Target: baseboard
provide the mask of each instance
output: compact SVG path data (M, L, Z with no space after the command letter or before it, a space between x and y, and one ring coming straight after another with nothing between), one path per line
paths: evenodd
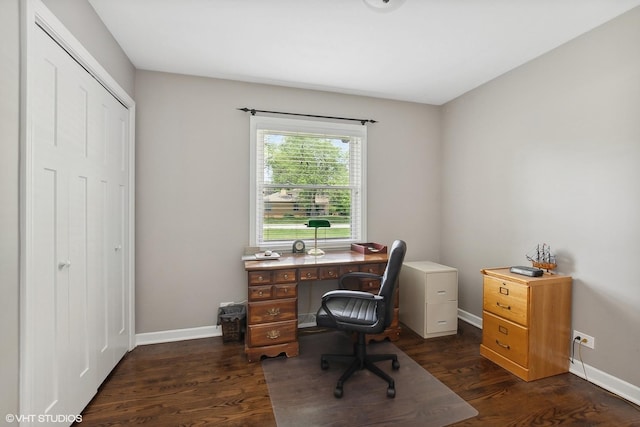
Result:
M136 334L136 345L144 345L179 341L186 340L222 336L222 328L218 326L206 326L200 327L162 331L147 333Z
M591 366L574 359L574 363L570 364L569 372L586 380L604 389L633 403L640 406L640 387L636 386Z
M480 329L482 329L482 318L475 315L471 313L465 311L458 308L458 318Z
M640 405L640 387L636 386L591 366L584 364L578 360L574 360L574 363L570 364L569 372L582 378L600 387L637 405ZM482 329L482 318L460 309L458 309L458 318L476 327Z

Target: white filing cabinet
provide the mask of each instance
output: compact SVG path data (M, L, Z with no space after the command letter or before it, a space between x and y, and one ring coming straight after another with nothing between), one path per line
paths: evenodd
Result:
M405 262L401 270L399 279L400 309L400 321L424 338L428 338L457 334L458 285L457 269L428 261L417 261L415 262Z

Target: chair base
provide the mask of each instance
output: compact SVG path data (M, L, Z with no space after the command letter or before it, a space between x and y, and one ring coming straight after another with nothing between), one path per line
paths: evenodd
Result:
M395 380L374 364L381 361L392 360L392 370L398 370L400 367L396 354L367 354L366 349L365 334L357 333L357 340L354 344L354 350L353 354L321 354L321 367L324 371L329 368L328 360L335 360L352 361L351 365L347 369L338 380L334 393L335 398L341 398L343 395L343 385L357 370L366 369L388 382L387 397L391 398L395 398Z

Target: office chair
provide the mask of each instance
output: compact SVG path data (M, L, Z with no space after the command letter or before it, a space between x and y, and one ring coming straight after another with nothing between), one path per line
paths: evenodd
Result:
M316 315L317 326L357 333L353 354L322 354L321 359L321 367L324 371L329 368L329 360L352 360L351 364L338 380L334 393L335 398L341 398L343 394L343 385L354 372L365 368L388 382L387 397L395 398L395 384L393 379L373 363L386 360L392 361L392 370L398 370L400 366L396 354L367 354L365 335L381 333L391 324L394 307L394 292L396 284L403 262L406 251L406 243L401 240L396 240L391 247L385 272L382 276L370 273L356 272L345 274L339 278L340 289L327 292L322 296L322 304ZM381 280L380 290L377 295L362 291L356 291L344 289L344 281L350 278L372 278Z

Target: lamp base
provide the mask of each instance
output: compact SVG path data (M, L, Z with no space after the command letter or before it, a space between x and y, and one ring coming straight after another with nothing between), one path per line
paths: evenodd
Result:
M325 254L326 253L322 250L316 247L308 250L308 255L316 256L320 256Z

